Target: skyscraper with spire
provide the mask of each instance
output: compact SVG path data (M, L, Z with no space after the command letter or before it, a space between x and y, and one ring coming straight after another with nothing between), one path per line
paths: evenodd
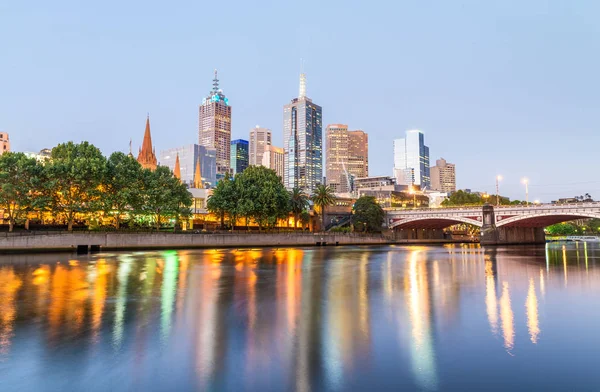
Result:
M322 108L306 96L306 75L301 71L298 97L293 99L290 104L284 106L283 132L284 152L284 174L283 178L285 187L290 189L298 187L309 193L313 191L317 184L322 183Z
M137 160L143 167L148 169L155 170L157 166L157 161L154 149L152 145L151 133L150 130L149 115L147 116L146 126L143 141L138 154Z
M199 144L203 146L216 149L217 177L217 181L230 171L230 153L231 131L231 107L227 98L219 87L219 80L217 76L217 71L215 70L212 89L207 97L203 99L202 103L199 108Z

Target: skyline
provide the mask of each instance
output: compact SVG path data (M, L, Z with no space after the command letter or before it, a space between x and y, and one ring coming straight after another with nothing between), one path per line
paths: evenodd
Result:
M499 190L512 198L524 199L523 177L530 179L530 199L549 200L586 193L598 197L600 185L589 162L595 151L599 86L595 73L600 60L592 51L600 42L592 17L600 7L592 2L581 2L576 9L537 1L480 5L470 1L460 6L442 4L432 8L424 5L386 4L390 12L381 13L380 7L336 2L321 5L319 15L308 19L310 6L296 10L285 23L280 18L293 6L274 3L269 6L239 3L240 13L224 19L216 32L192 20L197 16L218 13L218 5L185 4L176 9L138 2L122 5L115 15L116 1L94 6L67 1L30 7L19 4L2 4L0 34L12 40L5 42L7 60L0 64L5 94L0 97L0 131L9 133L13 151L36 151L62 142L87 140L100 147L105 155L117 150L127 152L130 137L135 151L142 144L142 118L150 111L154 146L159 151L196 142L197 108L209 89L213 69L218 68L222 87L234 106L231 139L246 138L256 123L273 131L273 145L282 146L282 107L296 94L301 57L306 60L307 95L323 107L323 126L336 123L350 124L370 134L370 175L391 175L393 150L388 146L406 130L416 128L425 132L432 162L442 157L457 165L457 188L494 192L496 174L504 176ZM324 22L335 16L356 28L341 29ZM342 66L327 59L338 52L349 56ZM210 40L221 35L231 43L231 47ZM195 53L200 45L210 57ZM280 51L286 41L291 50Z

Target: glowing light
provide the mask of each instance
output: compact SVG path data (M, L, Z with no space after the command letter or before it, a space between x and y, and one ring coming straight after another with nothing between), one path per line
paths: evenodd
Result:
M509 290L509 286L508 282L503 282L503 290L502 295L500 299L500 309L504 342L504 347L510 352L514 347L514 339L515 335L514 326L514 314L511 307L511 303Z
M486 286L486 296L485 300L486 308L488 319L492 333L495 334L498 332L498 305L496 293L496 289L493 270L493 266L491 261L487 260L485 264Z
M529 287L526 303L527 323L531 342L535 344L537 343L540 332L538 312L538 305L533 278L530 278Z

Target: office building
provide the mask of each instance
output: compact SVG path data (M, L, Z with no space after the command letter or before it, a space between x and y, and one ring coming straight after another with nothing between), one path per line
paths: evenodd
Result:
M9 137L8 133L4 132L0 132L0 155L4 153L5 152L9 152L10 150L10 144Z
M206 147L216 149L217 179L222 178L226 173L230 171L230 163L231 121L231 107L227 98L219 87L219 80L215 71L213 82L213 88L207 97L203 99L202 103L199 108L199 144Z
M245 140L241 139L231 141L230 150L230 166L232 175L243 172L248 166L249 160L249 142Z
M213 188L216 184L216 149L203 146L196 144L191 144L175 148L164 150L160 152L160 162L162 166L166 166L175 172L178 157L179 160L179 173L181 182L191 188ZM196 171L200 172L199 180Z
M362 178L368 176L368 138L366 133L362 131L348 131L348 126L343 124L332 124L327 126L326 131L326 174L327 184L337 193L345 193L354 191L353 182L355 178Z
M422 131L418 130L408 130L406 134L405 138L394 140L394 174L397 184L416 186L423 190L429 188L430 184L429 149L424 143L424 135Z
M262 164L263 155L267 146L271 145L272 141L271 136L272 138L271 130L266 128L262 128L257 125L254 129L250 130L249 147L249 164L254 166Z
M281 177L283 182L284 168L284 148L268 145L265 149L261 163L262 165L275 171L279 177Z
M451 193L456 191L455 165L446 161L442 158L436 160L436 166L430 167L431 181L431 189L434 190L447 193Z
M310 195L317 184L321 184L323 175L322 148L322 108L314 103L306 95L306 79L305 74L301 72L299 93L298 97L293 99L290 104L284 106L283 132L284 150L284 184L287 189L298 187Z
M151 170L155 170L157 166L157 160L154 149L152 145L152 141L150 129L149 117L148 115L146 123L145 131L142 144L139 150L137 160L143 168L146 168Z

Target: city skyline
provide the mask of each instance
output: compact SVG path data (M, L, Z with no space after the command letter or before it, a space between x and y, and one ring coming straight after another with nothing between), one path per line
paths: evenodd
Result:
M493 192L495 175L502 175L501 192L515 198L525 198L521 177L530 178L530 197L549 200L588 192L595 196L600 190L589 161L599 125L594 112L598 102L595 73L600 61L590 48L598 41L594 26L586 18L599 10L598 4L584 3L575 10L540 2L451 5L389 4L389 12L381 16L377 7L333 2L320 6L319 16L308 18L308 9L289 13L290 4L273 7L240 5L246 14L224 21L219 33L205 31L193 21L192 15L216 13L217 5L186 4L176 9L130 3L120 8L119 17L112 12L117 4L110 1L90 12L90 5L42 4L34 12L17 2L5 5L0 32L13 38L6 43L6 60L0 68L7 77L0 100L0 132L9 133L13 151L36 151L69 140L89 140L106 153L128 150L129 138L133 138L135 151L141 145L140 120L149 111L153 119L153 141L157 150L192 143L198 120L196 112L213 69L219 69L234 104L232 138L247 138L247 130L257 123L273 130L273 145L283 146L281 134L281 106L296 88L300 57L305 59L312 97L325 108L323 123L348 123L369 133L372 159L369 163L371 175L388 175L393 153L388 147L405 129L418 128L426 133L432 156L444 156L461 168L457 187ZM376 30L342 32L322 22L333 16L347 18L348 23L369 24L379 19ZM361 54L342 68L338 62L322 61L334 51ZM202 53L213 53L209 59L190 49L202 46ZM403 15L405 23L393 23L392 15ZM223 33L230 44L222 44L218 36ZM392 42L398 50L384 51ZM86 26L84 34L77 34L82 23ZM166 23L167 31L155 27ZM285 40L288 50L280 54ZM554 178L569 178L559 183ZM368 94L374 99L361 99Z

